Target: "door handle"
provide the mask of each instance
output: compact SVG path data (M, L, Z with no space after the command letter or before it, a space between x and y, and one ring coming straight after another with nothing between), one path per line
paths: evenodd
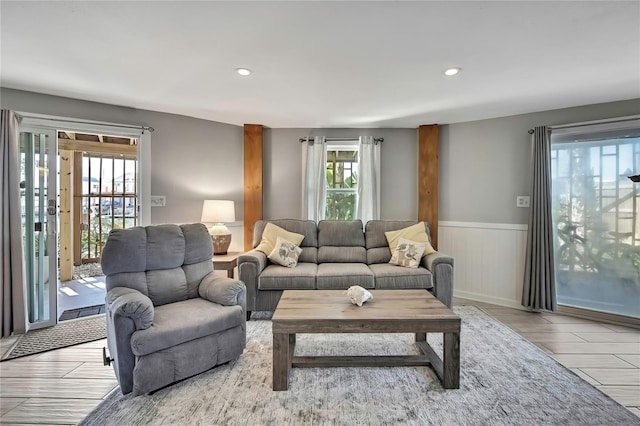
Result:
M52 199L50 199L49 201L48 199L48 204L47 213L50 215L56 215L57 206L56 205L56 200Z

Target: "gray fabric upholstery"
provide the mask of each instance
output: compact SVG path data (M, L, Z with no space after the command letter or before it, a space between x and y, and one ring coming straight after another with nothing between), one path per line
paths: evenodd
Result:
M364 247L365 242L362 222L359 220L341 221L323 220L318 223L318 247L327 246L335 246L342 247L355 246Z
M367 265L363 263L326 263L318 265L317 277L316 281L317 289L345 289L355 285L370 289L374 288L374 277L373 273Z
M213 248L208 230L201 224L159 225L111 231L103 251L102 262L106 277L107 340L117 378L123 393L143 394L206 370L240 355L246 343L245 317L246 311L246 289L242 282L213 274Z
M380 247L367 249L366 253L367 259L367 264L371 265L381 263L388 263L391 259L392 255L390 250L388 246Z
M165 305L156 308L155 317L152 327L134 332L131 339L132 352L137 356L145 355L175 346L191 340L214 334L243 324L245 319L241 306L223 306L201 298L192 299Z
M429 289L433 287L432 280L432 273L423 267L415 268L408 268L387 263L370 264L369 267L373 273L375 278L375 289Z
M385 288L389 289L422 288L430 290L447 306L452 307L453 258L439 252L423 257L420 269L411 269L388 264L391 258L385 232L398 230L416 224L418 221L393 221L377 220L369 221L363 229L362 221L320 221L317 226L314 222L289 219L268 221L258 221L254 227L253 243L254 247L260 242L266 223L271 222L287 230L305 235L301 245L303 249L297 268L288 268L271 263L264 253L253 250L240 256L238 260L239 277L247 287L247 310L274 310L284 289L345 289L352 285L359 285L366 288ZM430 236L428 227L425 223L425 230Z
M213 272L203 278L198 289L198 293L200 297L214 303L226 306L240 305L242 298L246 297L245 285L239 281L215 274Z
M124 287L117 287L107 293L105 298L105 302L109 307L109 314L112 316L118 315L130 318L134 323L136 329L141 330L149 328L152 324L154 320L154 306L149 298L136 290Z
M238 326L233 328L212 334L136 358L136 364L133 370L132 381L134 385L132 389L134 395L146 394L151 389L159 389L170 384L195 375L236 358L243 351L246 340L246 330L242 327Z
M365 248L361 246L338 247L334 246L323 246L318 249L318 263L367 263L367 253Z
M295 268L290 268L277 265L270 265L266 267L259 277L258 282L258 289L263 290L300 289L316 289L316 277L318 265L311 263L298 263Z

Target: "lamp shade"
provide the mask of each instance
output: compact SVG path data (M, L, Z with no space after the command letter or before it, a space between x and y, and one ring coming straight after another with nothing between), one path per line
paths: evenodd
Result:
M226 200L204 200L202 212L201 221L207 223L226 223L235 222L235 208L234 201Z

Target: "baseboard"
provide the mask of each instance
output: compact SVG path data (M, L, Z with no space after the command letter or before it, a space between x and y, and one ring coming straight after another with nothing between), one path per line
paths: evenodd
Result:
M475 293L467 291L462 291L454 289L453 296L470 300L492 304L499 306L507 307L520 310L527 310L519 301L503 298Z

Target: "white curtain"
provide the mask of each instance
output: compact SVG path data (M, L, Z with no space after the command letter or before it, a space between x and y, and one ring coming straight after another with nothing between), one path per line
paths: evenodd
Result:
M356 217L362 220L364 225L367 221L380 219L380 143L376 141L372 136L363 136L359 138L359 164L358 187L358 200Z
M304 168L303 173L304 177L302 214L304 219L311 220L317 222L325 218L326 196L326 142L325 137L317 136L312 140L308 139L303 144Z
M0 164L0 179L2 191L2 208L0 214L0 222L2 222L1 235L0 277L2 281L0 285L0 305L1 337L9 337L12 333L21 334L26 333L26 313L24 271L20 195L20 162L18 126L18 121L13 111L1 110L0 123L0 142L2 157Z

